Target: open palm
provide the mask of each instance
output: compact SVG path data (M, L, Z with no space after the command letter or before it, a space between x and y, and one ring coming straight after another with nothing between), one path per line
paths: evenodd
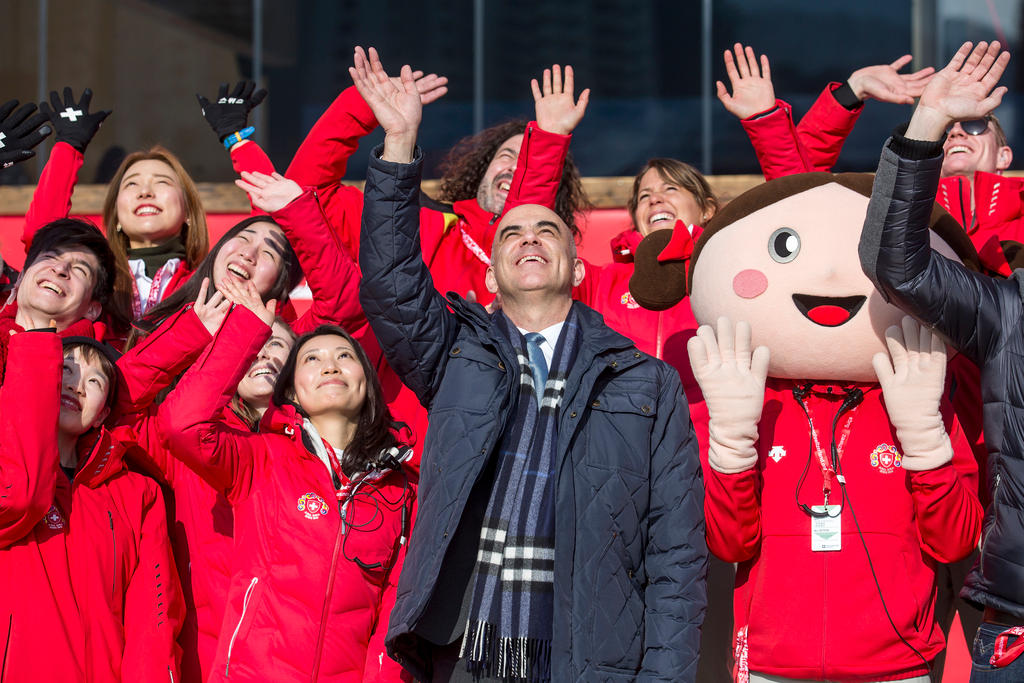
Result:
M920 106L934 110L952 121L983 117L998 106L1008 88L996 86L1010 58L1009 52L1000 52L1000 45L997 41L990 44L982 41L973 50L970 42L964 43L946 67L936 73L922 92Z
M356 46L354 56L354 63L349 72L358 91L370 107L386 135L393 136L415 135L421 120L422 112L421 96L416 84L411 67L407 65L403 66L397 82L389 78L374 47L370 47L367 54L362 47Z

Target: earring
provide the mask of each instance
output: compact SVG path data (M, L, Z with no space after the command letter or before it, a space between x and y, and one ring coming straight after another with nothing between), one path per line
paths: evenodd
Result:
M122 227L120 223L118 222L116 225L116 232L122 232Z

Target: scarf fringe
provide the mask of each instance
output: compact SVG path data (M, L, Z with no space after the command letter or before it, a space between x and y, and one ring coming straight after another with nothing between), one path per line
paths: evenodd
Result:
M521 679L536 683L551 683L551 641L525 637L496 637L494 624L478 621L468 624L459 656L467 660L467 671L475 675L489 677Z

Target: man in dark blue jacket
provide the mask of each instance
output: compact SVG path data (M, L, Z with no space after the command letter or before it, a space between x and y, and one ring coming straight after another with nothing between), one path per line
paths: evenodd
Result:
M372 48L368 59L358 47L352 78L386 132L384 146L372 154L366 182L360 256L363 277L360 299L390 363L431 413L422 462L418 514L388 631L389 652L419 679L429 681L503 681L694 680L705 600L706 550L703 519L703 490L696 444L677 373L604 325L600 315L571 299L571 288L584 277L570 230L554 212L532 204L511 209L499 222L486 283L502 304L496 313L451 294L446 299L435 290L417 244L421 155L415 144L421 106L409 68L403 67L400 84L389 81ZM573 116L570 94L565 115Z
M981 42L972 50L972 43L965 43L947 66L927 86L905 132L897 131L883 149L860 245L861 265L884 296L942 334L981 368L985 442L989 450L988 478L993 498L984 518L979 560L968 577L961 596L985 607L984 619L974 640L971 682L1024 681L1024 638L1019 638L1024 626L1024 391L1024 271L1017 269L1009 279L995 279L973 272L929 248L929 223L943 160L943 139L954 121L982 119L998 105L1007 88L996 86L1010 57L998 44Z

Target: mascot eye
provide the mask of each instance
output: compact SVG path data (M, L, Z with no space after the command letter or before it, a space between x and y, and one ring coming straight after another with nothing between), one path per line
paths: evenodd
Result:
M770 255L777 263L788 263L795 259L799 252L800 248L800 239L796 232L790 228L779 228L769 237L768 250Z

